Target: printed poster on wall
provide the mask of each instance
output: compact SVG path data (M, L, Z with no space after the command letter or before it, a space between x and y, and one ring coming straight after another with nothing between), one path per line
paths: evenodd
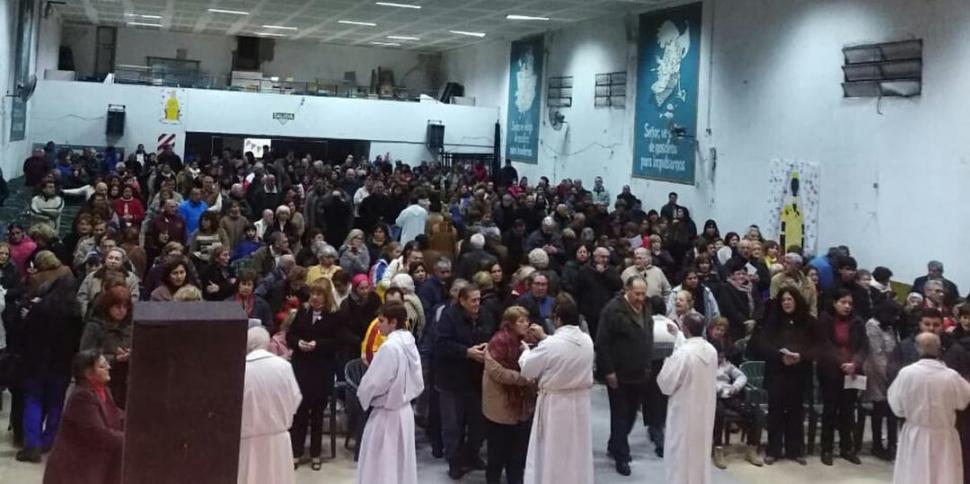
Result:
M768 226L765 231L765 236L774 240L778 240L783 250L792 245L799 245L811 254L817 254L818 230L818 218L820 198L820 168L818 163L776 159L771 161L769 168Z
M544 52L542 35L512 42L511 47L507 132L507 150L506 157L518 162L538 163L538 138L541 119L541 97L542 75Z
M161 98L161 122L165 124L180 124L184 111L184 97L183 93L176 89L168 89L163 91Z
M697 107L702 3L695 3L678 7L647 13L640 15L638 58L633 176L686 184L695 184L695 146L697 126Z

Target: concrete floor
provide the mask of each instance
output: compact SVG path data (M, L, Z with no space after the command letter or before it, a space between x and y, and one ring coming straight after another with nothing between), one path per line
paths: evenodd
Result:
M862 456L863 465L855 466L837 458L833 467L823 466L816 457L810 457L808 466L804 467L792 462L785 461L761 468L754 467L743 460L740 446L732 449L729 458L729 468L725 471L713 469L714 484L815 484L819 482L849 484L869 484L891 482L892 466L867 455ZM593 420L595 476L596 484L629 483L665 483L663 462L653 454L653 449L642 426L635 428L630 438L633 457L631 477L622 477L615 472L612 462L607 456L605 450L609 427L608 404L604 387L598 385L593 393ZM0 484L33 484L42 482L43 464L26 464L14 461L15 450L11 443L11 436L6 430L9 406L9 394L4 393L4 410L0 414ZM326 461L322 470L317 473L305 465L298 470L296 482L300 484L318 483L349 484L355 482L355 465L350 452L344 450L339 439L338 457L331 461ZM419 434L418 449L419 481L423 484L441 484L454 482L447 478L445 461L432 458L427 442ZM484 484L484 472L474 472L460 481L467 484ZM325 435L324 446L329 441ZM330 455L325 448L324 455Z

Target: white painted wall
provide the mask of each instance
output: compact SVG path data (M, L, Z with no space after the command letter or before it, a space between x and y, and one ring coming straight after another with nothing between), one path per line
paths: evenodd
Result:
M540 157L538 165L516 164L521 175L582 178L588 184L593 175L602 175L613 194L626 183L650 206L660 206L669 190L677 190L698 219L717 218L723 231L766 223L767 169L772 158L802 159L822 164L819 248L845 243L855 248L861 266L888 265L903 282L925 272L925 261L935 257L947 263L947 274L965 289L970 287L970 267L959 265L970 242L970 222L949 208L962 206L962 182L970 178L970 142L965 129L970 100L965 94L970 65L970 11L963 0L910 1L906 0L733 0L729 3L705 0L698 113L699 162L696 187L631 179L635 56L635 41L626 39L627 21L623 16L575 25L547 35L547 75L575 75L573 108L563 110L569 126L558 132L544 125L540 131ZM922 97L909 100L883 99L879 115L875 100L845 100L841 95L843 45L914 38L924 38L924 88ZM479 105L500 106L504 126L508 86L508 40L446 52L444 78L466 84L466 95L477 97ZM592 109L594 74L625 67L630 74L627 110ZM717 172L711 169L710 148L717 149Z
M434 94L432 81L425 68L426 64L417 52L394 49L340 46L308 41L292 41L284 39L275 39L274 59L263 63L261 69L265 76L277 76L284 79L292 77L296 81L333 80L343 79L345 71L355 71L360 85L369 85L372 71L379 67L391 69L394 73L396 82L418 93ZM219 85L225 85L231 71L232 53L236 48L236 38L232 36L118 27L116 64L145 65L147 56L175 58L178 49L187 49L187 59L200 61L200 67L206 74L221 78ZM65 26L65 44L73 48L78 70L82 75L92 75L94 68L95 26L72 24Z
M29 138L32 142L54 141L59 144L114 144L132 152L140 142L152 147L161 133L176 133L176 152L183 151L186 132L208 132L260 136L278 136L347 139L372 141L371 152L375 154L390 151L394 157L410 163L431 159L425 147L426 129L428 120L439 120L446 125L445 144L448 151L491 152L497 109L440 104L297 96L189 89L178 90L182 105L183 119L181 125L169 125L161 122L163 97L170 88L60 81L40 81L33 100ZM126 105L125 135L117 140L108 140L105 134L107 104ZM295 119L284 124L272 118L274 112L295 113Z

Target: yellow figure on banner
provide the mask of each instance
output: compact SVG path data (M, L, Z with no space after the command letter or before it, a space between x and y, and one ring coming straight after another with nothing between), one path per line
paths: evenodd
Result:
M176 91L169 91L168 98L165 103L164 110L165 121L170 122L178 122L180 119L180 104L176 95Z
M782 250L787 250L788 247L795 245L800 247L804 247L804 213L801 207L799 194L800 182L798 171L793 170L790 176L789 183L789 190L782 208L780 219L781 220L780 243Z

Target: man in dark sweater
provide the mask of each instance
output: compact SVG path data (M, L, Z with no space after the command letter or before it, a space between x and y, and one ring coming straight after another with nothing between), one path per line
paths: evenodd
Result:
M630 452L628 436L635 422L638 408L645 402L647 384L652 362L653 334L653 321L650 309L646 302L647 283L642 277L634 276L625 281L623 294L610 301L603 309L600 315L595 346L597 368L605 376L608 388L611 428L607 452L615 459L617 472L625 476L630 475Z

